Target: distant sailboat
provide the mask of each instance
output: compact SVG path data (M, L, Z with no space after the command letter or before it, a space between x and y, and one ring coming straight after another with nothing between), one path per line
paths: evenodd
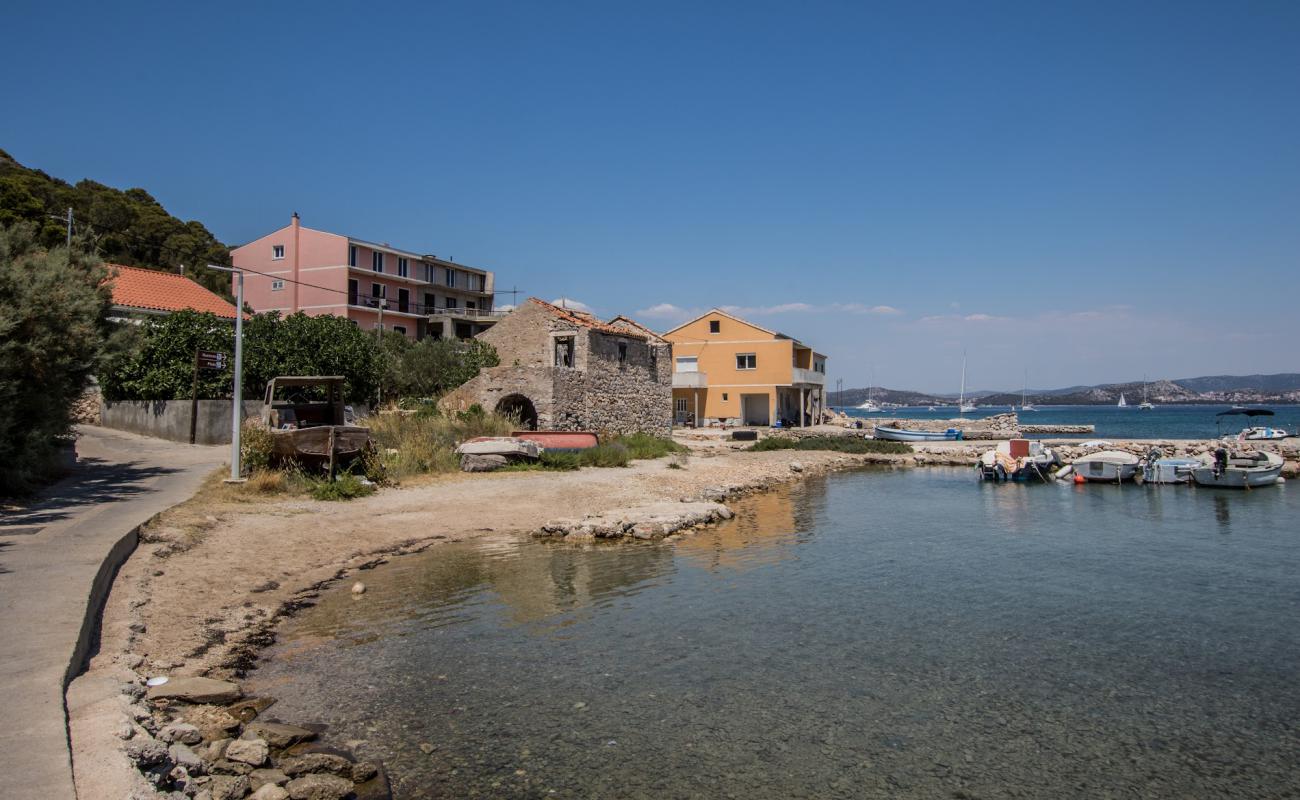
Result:
M1119 407L1127 407L1127 403L1125 397L1123 393L1121 393L1117 405Z
M1027 402L1027 369L1025 372L1025 379L1022 390L1022 395L1021 412L1029 411L1032 412L1037 410L1035 406Z
M867 389L868 393L867 400L855 407L859 410L868 413L874 413L881 412L883 409L875 403L872 397L872 387L870 384ZM871 374L872 378L871 383L875 383L874 367Z
M1147 392L1147 382L1146 377L1144 374L1143 385L1143 401L1138 407L1139 410L1152 410L1155 406L1148 401Z
M975 412L976 406L972 403L968 404L965 399L966 377L966 355L964 351L963 358L961 389L958 407L959 413Z

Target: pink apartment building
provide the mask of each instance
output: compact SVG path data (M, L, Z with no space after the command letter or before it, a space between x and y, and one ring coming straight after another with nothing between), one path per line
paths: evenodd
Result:
M245 302L257 312L279 311L285 315L301 311L310 315L331 314L347 318L368 331L381 326L418 340L427 336L468 338L493 325L500 316L493 308L494 273L378 243L304 227L295 212L289 225L231 251L234 266L245 270Z

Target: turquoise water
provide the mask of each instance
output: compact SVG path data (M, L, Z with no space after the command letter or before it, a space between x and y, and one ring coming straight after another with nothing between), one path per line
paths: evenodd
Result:
M1033 424L1094 424L1096 432L1088 437L1200 439L1230 433L1235 434L1244 428L1258 425L1284 429L1292 434L1300 427L1300 405L1271 405L1266 407L1275 412L1274 417L1257 417L1252 420L1241 416L1219 419L1216 414L1231 407L1225 404L1209 406L1160 406L1148 411L1139 411L1134 405L1123 408L1112 406L1042 406L1038 411L1020 413L1021 422ZM848 414L866 419L879 418L946 419L959 417L954 407L940 408L933 412L920 408L895 409L884 413L866 414L853 409L844 409ZM977 419L1009 411L1006 406L983 408L962 417Z
M968 469L845 473L737 504L738 520L674 542L575 547L510 537L445 545L363 574L370 591L354 600L343 586L287 624L250 686L280 698L271 715L329 724L328 737L387 763L398 797L735 798L1295 797L1300 756L1300 498L1290 485L1237 493L1183 487L994 485L978 482Z

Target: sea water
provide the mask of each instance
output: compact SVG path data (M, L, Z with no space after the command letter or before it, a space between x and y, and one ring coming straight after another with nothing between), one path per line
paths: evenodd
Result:
M1150 410L1139 410L1135 404L1120 408L1112 405L1041 406L1034 412L1018 412L1022 424L1095 425L1095 433L1073 437L1126 439L1131 438L1206 439L1228 434L1236 435L1245 427L1265 426L1283 429L1294 434L1300 427L1300 406L1292 405L1259 406L1274 411L1274 416L1249 417L1238 415L1219 417L1218 413L1230 409L1230 405L1159 405ZM1009 411L1007 406L979 407L975 412L959 415L955 407L937 407L935 411L919 408L890 409L884 412L866 413L854 408L843 409L847 414L864 419L978 419Z
M840 474L739 502L737 520L675 541L579 547L510 536L442 545L363 574L370 590L356 599L343 586L286 624L249 688L280 698L267 716L329 725L326 738L386 763L398 797L718 798L1283 797L1300 792L1300 502L1291 484L1240 493L1178 486L1014 485L981 483L970 470L937 468Z

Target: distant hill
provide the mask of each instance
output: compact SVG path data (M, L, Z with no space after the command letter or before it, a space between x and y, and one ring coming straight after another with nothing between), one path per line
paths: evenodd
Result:
M1284 373L1271 375L1229 376L1211 376L1184 379L1150 381L1145 386L1147 399L1156 404L1203 403L1300 403L1300 373ZM1116 404L1122 393L1128 403L1135 405L1143 401L1143 382L1130 382L1089 386L1075 386L1059 389L1030 391L1027 395L1027 401L1037 405L1101 405ZM893 403L914 406L951 404L956 395L922 393L872 387L871 394L876 403ZM1022 401L1021 391L1008 392L971 392L967 398L984 406L1020 405ZM831 405L840 406L858 405L867 397L868 389L846 389L842 393L828 392Z
M74 185L19 163L6 152L0 149L0 225L24 219L38 225L41 238L49 247L64 243L66 232L65 217L68 207L73 209L74 231L89 234L104 261L173 272L184 264L185 274L224 297L230 298L230 276L200 267L208 263L230 265L229 250L199 221L183 221L169 214L144 188L119 190L85 178Z

